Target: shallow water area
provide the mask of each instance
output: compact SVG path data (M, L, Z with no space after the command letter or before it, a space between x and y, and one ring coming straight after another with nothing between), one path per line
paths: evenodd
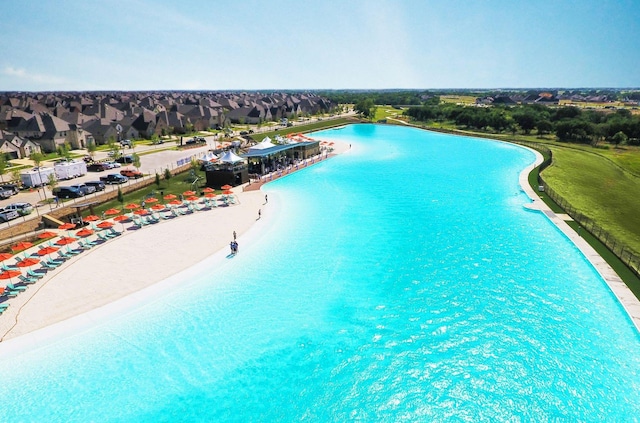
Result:
M432 133L409 128L372 125L354 125L312 134L317 140L349 142L353 147L347 152L262 187L280 210L270 228L232 260L213 262L179 289L141 308L82 333L0 363L5 379L3 417L8 421L451 421L548 421L631 421L640 414L640 366L638 333L601 278L573 245L541 214L522 208L529 200L518 187L518 173L534 160L532 152L504 143Z

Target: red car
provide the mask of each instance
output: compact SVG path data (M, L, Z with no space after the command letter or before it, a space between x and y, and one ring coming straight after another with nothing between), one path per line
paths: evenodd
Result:
M124 169L120 171L121 176L122 175L131 178L136 178L134 179L140 178L144 176L142 172L132 169Z

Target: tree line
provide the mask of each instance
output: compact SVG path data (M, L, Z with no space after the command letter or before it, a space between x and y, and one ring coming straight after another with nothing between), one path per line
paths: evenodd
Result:
M412 106L403 113L416 121L427 122L452 122L458 126L481 131L507 132L529 134L534 132L540 136L551 134L556 136L559 141L596 144L602 140L615 144L640 145L640 116L631 114L629 110L624 109L608 112L582 109L570 106L554 108L542 105L497 106L487 107L475 107L447 104Z

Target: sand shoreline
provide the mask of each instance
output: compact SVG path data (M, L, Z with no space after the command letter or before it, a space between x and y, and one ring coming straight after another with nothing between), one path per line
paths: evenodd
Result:
M204 265L225 260L230 252L229 244L233 237L233 231L237 233L240 250L262 234L277 210L276 198L270 198L271 202L265 202L265 194L260 188L272 178L258 185L254 183L250 190L247 184L233 188L238 204L197 212L135 230L128 230L132 223L114 226L124 234L71 259L10 301L10 306L0 318L0 355L32 348L58 338L93 326L98 323L166 294L166 289L173 289L188 280ZM335 143L333 155L342 153L350 148L347 144Z

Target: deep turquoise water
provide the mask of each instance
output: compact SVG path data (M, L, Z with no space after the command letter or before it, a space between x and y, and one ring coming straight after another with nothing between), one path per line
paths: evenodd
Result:
M159 300L84 333L0 363L3 376L1 421L107 421L120 422L229 421L233 422L316 421L396 422L401 421L636 421L640 415L640 336L605 284L572 244L542 215L522 208L528 200L518 187L518 173L535 159L532 153L512 145L388 126L357 125L315 134L321 140L341 139L354 145L349 152L265 186L272 204L278 204L279 216L253 245L243 245L236 259L210 264L208 270Z

